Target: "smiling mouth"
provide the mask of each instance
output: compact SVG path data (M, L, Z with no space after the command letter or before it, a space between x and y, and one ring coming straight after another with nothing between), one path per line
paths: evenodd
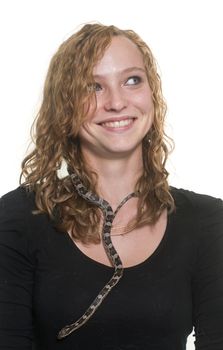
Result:
M136 119L134 118L127 118L127 119L111 121L104 122L100 123L100 125L106 128L112 129L116 129L125 128L133 124L134 120Z

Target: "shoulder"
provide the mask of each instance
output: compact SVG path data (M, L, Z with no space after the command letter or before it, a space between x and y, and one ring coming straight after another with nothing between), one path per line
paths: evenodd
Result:
M32 216L32 212L35 207L35 197L33 193L29 192L23 187L19 187L14 190L7 193L0 198L0 227L1 239L7 237L21 236L25 237L28 233L29 221Z
M29 191L28 189L22 186L20 186L15 189L5 194L0 198L1 204L8 205L16 206L21 205L23 206L29 203L30 204L32 203L33 205L35 197L34 192Z
M28 252L32 260L34 253L40 246L44 246L45 242L47 239L47 234L42 234L48 232L53 225L49 219L47 214L37 214L34 212L37 208L35 204L35 193L29 191L23 187L18 187L18 188L5 194L0 199L0 247L9 247L27 256Z
M223 202L221 198L218 198L205 194L196 193L196 192L180 188L171 187L171 193L175 201L176 208L180 210L185 210L190 211L194 213L199 216L205 216L211 213L220 212L218 213L222 214L223 208Z
M7 193L0 198L0 230L5 232L9 231L22 232L23 235L32 232L32 237L35 232L41 231L44 226L49 220L47 214L37 214L34 212L37 208L35 202L35 193L22 186L21 186Z
M175 201L176 210L175 214L179 221L184 223L189 222L191 226L197 228L192 232L197 232L196 236L199 240L200 238L204 244L214 240L219 238L223 238L223 203L222 199L218 198L208 195L204 194L200 194L189 190L179 188L171 187L171 193Z
M0 199L0 218L5 217L11 217L15 218L22 215L24 213L26 213L26 216L29 212L31 213L35 208L35 196L33 192L30 192L25 188L21 186L3 195Z

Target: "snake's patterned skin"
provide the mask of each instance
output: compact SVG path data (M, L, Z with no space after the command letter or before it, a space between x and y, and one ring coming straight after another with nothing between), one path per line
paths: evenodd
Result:
M103 242L106 253L115 269L114 273L112 277L102 289L94 300L85 312L77 321L62 328L58 334L57 338L60 339L64 338L79 328L87 322L95 312L102 302L112 289L119 281L123 274L123 267L122 262L112 242L110 235L111 230L113 221L119 209L131 198L137 196L137 193L132 193L125 197L117 208L114 212L108 202L92 192L87 189L82 183L78 175L74 173L69 175L70 176L75 189L81 197L90 202L98 206L102 210L104 218L102 237Z

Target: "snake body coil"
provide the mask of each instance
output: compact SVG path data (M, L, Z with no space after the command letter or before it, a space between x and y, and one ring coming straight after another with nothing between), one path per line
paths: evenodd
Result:
M115 269L114 273L111 278L102 289L94 300L90 305L82 316L78 320L71 324L67 325L59 331L57 338L60 339L64 338L79 328L87 322L91 317L112 289L119 281L123 274L123 267L122 262L112 242L110 234L112 226L112 223L119 209L131 198L136 196L136 193L132 193L125 197L117 208L114 212L108 202L92 192L87 189L82 183L78 175L74 173L69 175L70 176L75 189L81 197L97 206L102 210L104 218L102 237L103 243L106 253Z

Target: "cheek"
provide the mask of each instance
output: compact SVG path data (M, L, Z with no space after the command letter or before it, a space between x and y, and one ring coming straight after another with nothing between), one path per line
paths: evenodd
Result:
M85 108L85 119L87 124L88 122L93 120L95 113L96 115L97 107L97 101L95 97L94 96L86 103Z
M148 116L153 119L154 111L154 107L153 103L151 99L148 99L148 96L145 96L145 98L143 98L140 100L138 100L138 109L139 107L141 111L145 116L149 117Z
M146 89L147 90L142 91L138 94L135 94L133 97L135 105L137 105L144 113L148 115L149 114L153 111L154 107L151 94L151 91Z
M82 141L85 140L87 138L88 138L89 133L88 128L88 124L86 123L84 123L81 127L79 131L79 136L80 142L84 142Z
M95 137L95 133L96 133L94 125L92 123L92 116L90 120L89 118L85 123L84 122L80 128L79 133L79 137L81 142L85 140L88 140Z

